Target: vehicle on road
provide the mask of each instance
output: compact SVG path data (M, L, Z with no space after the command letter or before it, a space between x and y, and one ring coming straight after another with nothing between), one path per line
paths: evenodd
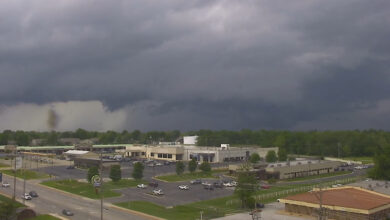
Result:
M223 183L221 182L214 182L213 185L215 188L223 188Z
M213 188L212 184L207 184L203 185L204 189L209 190L214 190L214 186Z
M26 193L20 197L23 199L26 200L30 200L33 198L27 193Z
M148 185L152 187L156 187L154 188L158 187L158 183L156 182L150 182Z
M37 195L36 191L30 191L29 194L31 197L38 197L38 193Z
M74 213L67 209L63 209L62 212L63 215L68 216L73 216L74 214Z
M144 189L147 188L147 185L143 184L138 184L137 187L138 188Z
M164 195L163 191L161 190L163 189L155 189L154 191L153 189L153 194L156 195Z
M203 182L199 179L194 179L196 180L191 180L190 183L193 184L200 184Z
M180 185L177 187L181 190L188 190L189 188L189 186L187 185Z
M10 187L10 184L7 182L3 182L2 185L2 187Z

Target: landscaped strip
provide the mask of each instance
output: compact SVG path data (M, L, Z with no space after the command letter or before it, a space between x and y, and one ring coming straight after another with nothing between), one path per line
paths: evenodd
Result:
M93 199L99 199L100 195L96 193L95 189L91 183L82 182L78 182L77 180L68 179L68 180L46 181L40 184L61 190L78 195ZM120 193L113 191L113 189L117 189L129 187L134 187L141 183L146 183L146 181L141 180L123 179L115 183L111 181L103 183L103 193L105 198L120 196Z
M0 195L0 202L11 202L15 203L13 204L17 207L25 207L24 205L16 201L13 202L12 200L12 199L2 195Z
M101 194L97 194L95 189L91 183L77 182L79 181L75 180L69 179L71 180L69 180L46 181L40 184L47 186L61 190L81 196L82 196L93 199L99 199ZM108 187L104 187L103 192L103 196L106 198L118 196L120 196L120 193L115 192L109 189L111 188Z
M37 179L48 178L49 176L49 175L42 173L30 170L24 170L18 169L20 170L16 170L16 177L24 179L22 178L24 178L27 180L33 179ZM15 174L14 170L8 169L6 170L2 170L3 173L11 176L15 176Z
M60 219L51 215L47 215L47 214L45 215L40 215L33 218L29 218L28 220L60 220Z
M223 174L227 172L227 169L215 169L210 172L206 173L204 172L184 173L181 175L175 175L177 174L159 176L155 177L156 179L168 182L175 182L186 181L195 179L208 178L218 178L217 175L219 174Z

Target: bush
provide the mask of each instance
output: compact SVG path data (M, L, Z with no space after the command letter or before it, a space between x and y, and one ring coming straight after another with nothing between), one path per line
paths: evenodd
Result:
M258 153L253 153L252 155L251 153L250 160L251 163L256 163L260 161L260 157Z
M99 175L99 172L97 167L90 167L88 170L87 177L87 181L90 182L91 182L92 177L96 175Z
M275 151L271 150L270 152L269 150L266 156L266 162L271 163L271 162L275 162L277 161L277 157Z
M176 171L177 175L181 175L184 171L185 167L184 163L180 161L179 160L176 164Z
M139 162L137 163L134 164L133 174L132 172L132 177L137 180L139 180L143 178L143 174L144 166L142 163Z
M194 172L196 171L197 165L196 160L193 158L188 164L188 168L189 172L193 173Z
M110 174L109 176L113 182L117 182L122 179L120 165L112 165L110 169Z
M274 184L278 181L274 178L271 178L266 181L270 184Z
M211 165L207 162L203 162L199 167L200 170L206 173L209 172L211 172Z

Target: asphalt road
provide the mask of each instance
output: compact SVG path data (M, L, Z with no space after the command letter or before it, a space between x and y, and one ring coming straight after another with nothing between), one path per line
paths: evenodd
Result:
M98 201L86 198L79 198L50 189L28 181L26 183L26 192L33 190L38 193L39 197L26 202L26 205L32 208L39 213L53 213L61 215L62 209L70 209L75 215L67 218L75 220L93 220L100 219L100 201ZM142 220L147 219L142 217L122 211L112 208L109 203L105 203L103 217L110 220L123 220L127 219ZM13 192L13 178L7 176L3 176L3 180L8 181L12 186L8 188L0 188L1 192L6 194L12 196ZM16 189L17 189L16 198L21 202L20 198L23 193L23 181L17 180Z

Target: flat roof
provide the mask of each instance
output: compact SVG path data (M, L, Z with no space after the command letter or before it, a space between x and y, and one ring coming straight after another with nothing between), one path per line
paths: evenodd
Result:
M356 187L342 187L336 188L326 189L322 190L322 204L331 208L338 210L357 212L362 213L358 210L366 210L365 214L373 213L371 211L377 211L381 210L381 207L388 206L390 205L390 196L371 191ZM279 200L283 203L288 203L300 205L314 204L319 207L319 201L315 194L319 195L319 191L308 192L304 193L290 196ZM298 204L295 202L302 202L302 204ZM350 208L348 210L344 208Z

